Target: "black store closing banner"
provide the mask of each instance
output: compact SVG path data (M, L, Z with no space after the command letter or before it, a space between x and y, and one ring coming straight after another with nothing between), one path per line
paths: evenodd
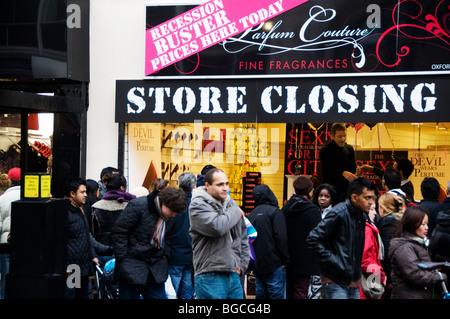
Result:
M138 80L116 80L116 108L115 121L119 123L147 122L160 123L189 123L198 120L209 123L276 123L339 122L352 123L383 122L387 123L398 122L450 122L450 75L442 75L398 76L374 76L287 78L216 79Z

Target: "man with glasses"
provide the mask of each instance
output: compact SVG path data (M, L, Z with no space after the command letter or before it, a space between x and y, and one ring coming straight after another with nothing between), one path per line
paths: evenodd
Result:
M371 181L365 178L360 177L351 181L349 184L348 198L343 202L335 206L317 226L310 233L307 239L308 247L314 251L319 255L319 262L321 270L320 278L321 276L322 289L325 299L359 299L359 289L361 273L361 262L364 246L365 228L365 224L370 207L375 201L375 184Z

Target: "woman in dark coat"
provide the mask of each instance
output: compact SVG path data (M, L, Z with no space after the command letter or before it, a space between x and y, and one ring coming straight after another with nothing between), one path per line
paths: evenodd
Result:
M119 299L138 299L141 294L144 299L167 299L164 284L168 276L168 270L169 246L166 242L165 235L173 225L173 217L182 212L186 209L187 197L182 189L171 187L167 187L160 191L155 191L147 196L142 196L132 200L118 217L114 226L112 238L116 261L115 268L115 274L119 284Z
M391 241L388 256L391 262L392 268L391 278L393 287L391 297L393 299L432 299L432 286L438 284L440 279L436 273L429 271L420 269L417 265L421 262L432 261L427 250L427 242L426 238L428 230L428 217L424 209L418 206L413 206L407 208L402 218L401 227L396 233ZM448 280L447 279L444 273L444 280Z
M319 260L318 255L307 247L306 240L311 230L316 227L321 220L321 214L320 210L310 199L313 194L313 184L309 178L305 176L299 176L293 183L295 192L281 210L285 214L288 242L288 250L290 261L287 267L287 298L300 299L305 299L307 298L311 275L320 275Z
M405 201L402 197L393 193L385 192L378 198L378 210L381 217L376 224L383 244L385 256L387 256L393 235L394 230L397 224L401 223L401 219L404 213ZM392 289L391 278L391 266L390 262L386 257L381 261L381 265L387 277L386 292L383 298L389 298Z
M125 208L130 200L136 198L136 196L126 191L127 184L124 176L120 174L109 174L109 173L104 176L104 180L106 185L106 192L101 199L92 205L93 212L92 215L92 232L95 239L99 242L105 245L112 245L112 229L116 220L120 214Z
M99 199L99 189L98 182L94 180L91 179L87 179L86 182L87 195L85 204L83 206L83 210L86 216L87 221L89 225L89 229L91 232L92 228L92 205L98 201Z

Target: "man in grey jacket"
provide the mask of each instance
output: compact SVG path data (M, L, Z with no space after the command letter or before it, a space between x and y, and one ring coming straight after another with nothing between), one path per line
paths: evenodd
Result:
M246 227L243 212L234 200L228 195L229 189L229 184L227 176L222 170L214 168L205 175L205 185L194 190L189 210L190 218L190 232L192 239L194 269L195 273L195 290L197 299L243 299L243 291L239 276L245 273L250 259L250 254Z

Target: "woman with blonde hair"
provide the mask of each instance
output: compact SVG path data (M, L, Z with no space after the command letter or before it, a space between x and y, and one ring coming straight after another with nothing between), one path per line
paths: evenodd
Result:
M11 185L12 184L10 178L9 180L8 174L2 173L0 175L0 195L2 195Z
M378 198L378 211L381 217L381 218L377 226L383 244L385 256L387 256L395 225L401 221L405 208L405 202L402 197L393 193L385 192ZM391 274L391 266L389 260L385 259L381 261L381 265L387 277L385 298L389 298L392 287L390 272Z

